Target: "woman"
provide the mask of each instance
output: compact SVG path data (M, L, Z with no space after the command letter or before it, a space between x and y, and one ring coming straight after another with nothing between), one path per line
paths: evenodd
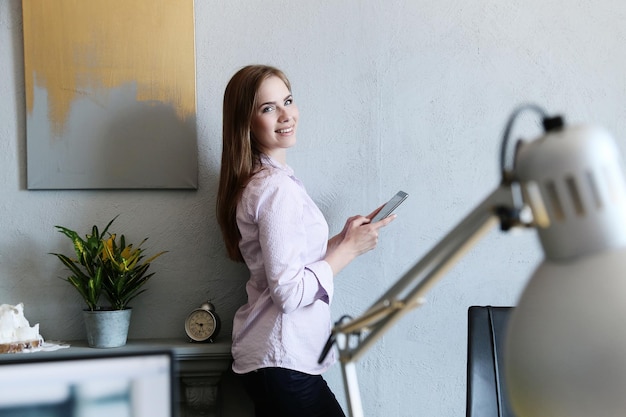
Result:
M253 400L257 417L345 416L321 375L335 360L331 353L321 365L317 361L330 332L331 323L330 308L334 288L333 277L358 256L374 248L377 242L378 230L393 220L395 215L371 225L370 219L378 210L368 216L354 216L348 219L341 233L328 240L328 226L322 214L286 162L287 149L295 145L299 112L292 95L289 81L281 71L270 66L252 65L241 69L232 77L225 90L223 108L223 140L222 161L217 203L217 215L229 257L236 261L245 262L251 274L246 286L248 302L239 309L234 317L232 354L234 372L241 375L245 387Z

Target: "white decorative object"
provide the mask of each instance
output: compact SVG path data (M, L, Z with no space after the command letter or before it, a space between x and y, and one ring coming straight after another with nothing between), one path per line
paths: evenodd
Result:
M0 353L13 353L36 347L43 343L43 339L39 333L39 323L31 327L24 315L24 307L22 303L15 305L4 304L0 305Z

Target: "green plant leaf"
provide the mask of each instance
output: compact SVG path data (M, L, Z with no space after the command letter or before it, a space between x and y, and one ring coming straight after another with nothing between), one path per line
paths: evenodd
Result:
M117 238L115 234L109 232L110 226L119 215L116 215L106 226L101 233L97 225L92 226L91 233L83 239L73 230L60 226L54 226L71 240L78 259L72 259L62 254L53 253L71 273L70 277L65 278L81 295L91 310L97 309L100 296L104 294L113 309L122 309L127 307L129 302L147 290L143 287L155 273L146 274L150 263L168 251L160 252L144 261L144 251L141 247L147 238L143 239L139 245L135 247L127 242L123 234Z

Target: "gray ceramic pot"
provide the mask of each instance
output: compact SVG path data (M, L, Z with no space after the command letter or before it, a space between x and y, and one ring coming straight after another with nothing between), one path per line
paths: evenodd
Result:
M126 344L132 310L130 308L122 310L94 310L96 311L84 310L83 312L87 335L88 346L95 348L110 348L122 346Z

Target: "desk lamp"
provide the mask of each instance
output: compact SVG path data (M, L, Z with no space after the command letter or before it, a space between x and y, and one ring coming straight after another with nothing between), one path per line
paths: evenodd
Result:
M367 310L357 318L345 316L336 323L320 357L321 362L335 342L338 349L349 412L352 417L364 416L357 380L356 363L366 350L405 314L422 303L424 295L456 260L487 230L498 223L504 232L519 227L536 228L545 257L529 281L510 319L505 347L505 378L511 404L516 417L626 417L626 280L623 276L626 265L626 190L619 152L611 136L603 129L586 126L566 126L560 117L550 117L538 106L524 105L513 112L505 128L500 157L502 180L498 187L456 226ZM541 117L543 134L531 142L519 141L514 148L512 167L507 167L509 137L515 120L524 111L533 111Z

